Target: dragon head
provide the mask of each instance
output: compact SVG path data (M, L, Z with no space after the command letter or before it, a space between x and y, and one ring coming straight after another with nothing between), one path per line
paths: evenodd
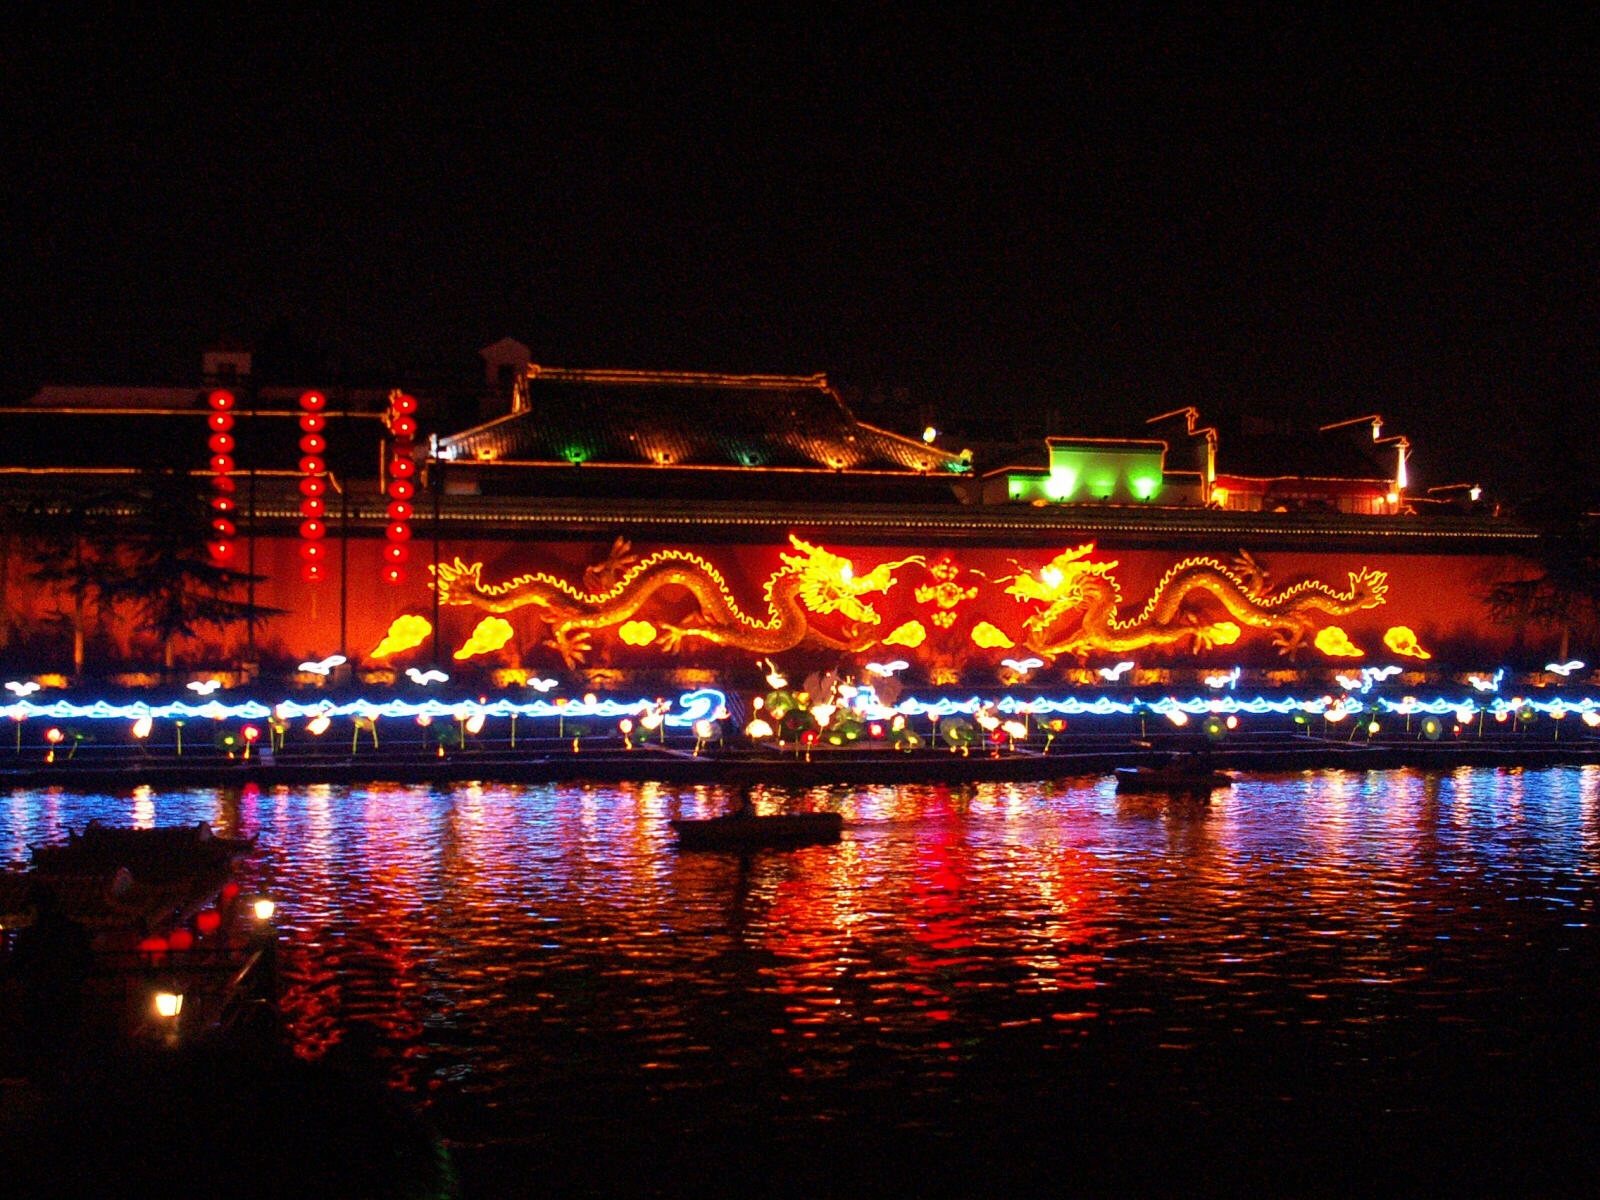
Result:
M879 565L866 574L857 576L849 560L806 542L791 533L789 540L798 554L781 554L783 570L780 574L799 578L798 598L811 611L821 614L837 612L856 624L877 625L881 619L873 606L859 598L865 594L886 592L896 581L893 572L898 567L923 560L919 557Z
M1010 583L1006 593L1021 601L1039 601L1055 607L1071 608L1087 602L1089 589L1109 591L1113 603L1120 598L1120 589L1112 573L1118 562L1092 563L1083 561L1095 548L1095 543L1087 543L1057 555L1051 562L1032 574L1023 569L1013 576L1005 577Z
M482 592L481 572L483 564L479 562L468 564L458 557L452 563L440 562L436 567L431 565L429 569L433 574L439 602L442 606L474 604L476 595Z

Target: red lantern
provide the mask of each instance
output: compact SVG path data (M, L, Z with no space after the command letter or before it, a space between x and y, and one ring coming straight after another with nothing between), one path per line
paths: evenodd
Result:
M308 583L320 583L324 577L324 568L322 564L317 562L307 562L302 565L301 572L302 579Z
M226 476L217 476L212 479L211 484L214 491L225 493L230 493L234 491L236 486L234 480Z
M388 518L392 521L409 521L413 514L412 504L402 501L393 501L388 505L387 512Z
M388 565L382 570L381 577L384 583L392 584L398 584L403 581L405 577L403 569L396 565Z
M409 540L411 536L411 530L406 523L397 521L388 525L385 536L392 542L404 542Z
M233 538L237 531L234 522L226 518L219 517L214 519L211 524L212 529L219 539L225 540Z
M390 464L390 472L394 477L404 479L413 476L416 468L413 460L408 457L395 457Z
M213 410L221 412L234 408L235 399L232 393L226 390L219 389L211 392L208 398L208 403Z
M209 449L214 453L220 455L230 454L235 449L235 439L230 433L220 432L211 435L208 441Z
M326 554L326 548L322 542L313 540L303 540L299 547L299 554L302 559L309 561L318 561Z
M302 457L299 464L301 472L307 475L322 475L326 469L326 465L323 459L311 454Z
M302 453L309 455L322 455L327 447L326 439L319 434L309 433L301 437L299 444Z
M230 496L224 495L216 495L211 498L211 506L215 512L224 513L233 511L235 507L235 502Z
M315 391L307 391L301 395L299 402L302 409L313 413L322 411L325 407L327 402L325 396Z
M226 904L230 904L238 897L240 890L239 885L233 881L229 881L222 886L219 895L221 903Z
M383 556L389 563L398 564L405 563L409 558L409 548L405 543L397 542L391 542L384 547Z
M301 515L308 518L321 518L325 512L325 501L319 497L306 497L301 500L299 507Z
M232 473L235 468L234 460L229 454L217 453L210 458L210 468L216 475L227 475Z
M298 487L303 496L321 496L326 490L327 484L320 476L305 476L300 479Z
M187 929L180 928L173 931L167 938L170 949L174 951L186 951L192 949L194 942L193 934Z
M214 432L225 432L231 430L234 425L234 418L230 412L214 412L208 418L208 426Z
M235 551L234 542L223 540L210 542L208 548L212 559L219 563L226 563L233 558Z
M319 413L303 413L299 419L300 428L306 433L319 433L326 427L326 417Z
M417 411L418 403L416 399L408 394L398 393L391 398L391 408L394 413L402 415L408 415L413 414Z
M160 935L150 935L140 941L135 948L139 954L157 959L164 958L169 950L169 945L167 939Z
M197 914L195 921L198 932L204 937L213 935L220 929L222 922L222 915L217 909L206 909Z
M303 539L310 540L322 539L326 533L326 527L321 521L314 519L307 519L300 525L300 534Z
M392 419L390 426L391 431L395 438L408 441L415 437L417 430L417 423L414 417L408 416L399 416Z
M392 499L399 500L409 500L415 495L415 485L408 480L402 479L392 479L388 485L387 492Z

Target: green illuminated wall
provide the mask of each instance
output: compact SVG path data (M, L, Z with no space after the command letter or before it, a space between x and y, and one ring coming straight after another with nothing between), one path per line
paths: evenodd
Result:
M1153 441L1104 442L1084 440L1047 439L1050 464L1048 472L1014 471L1007 474L1007 499L1017 502L1095 503L1151 503L1160 501L1163 492L1165 443Z

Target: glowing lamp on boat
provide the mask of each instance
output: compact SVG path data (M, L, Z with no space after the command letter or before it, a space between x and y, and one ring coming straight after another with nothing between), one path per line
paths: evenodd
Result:
M132 734L136 739L146 739L152 731L153 723L152 718L148 716L143 716L136 721L132 728Z
M327 731L331 724L331 721L327 714L319 714L308 722L306 727L308 732L314 736L319 736Z
M276 907L275 903L271 898L261 897L253 902L252 911L256 920L262 922L270 921L274 916Z
M745 731L750 738L759 740L772 737L774 733L773 727L765 720L756 718L747 725Z
M181 1012L184 998L182 993L164 992L157 992L154 998L154 1006L156 1014L160 1017L166 1019L176 1019Z

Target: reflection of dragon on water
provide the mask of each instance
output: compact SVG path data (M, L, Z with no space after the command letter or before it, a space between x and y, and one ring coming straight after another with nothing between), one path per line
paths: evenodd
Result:
M788 651L807 639L838 650L857 651L876 643L875 635L856 632L880 623L880 616L862 596L884 592L895 583L893 569L919 559L883 564L857 577L850 561L790 535L795 554L781 554L781 567L764 582L765 617L748 616L739 606L722 574L706 558L670 549L635 561L626 543L619 540L603 568L586 571L585 582L609 584L603 590L585 591L547 573L529 573L493 585L481 581L482 563L440 563L435 579L441 605L469 605L499 614L529 607L550 626L551 644L571 667L589 653L591 633L626 622L664 589L679 588L693 596L699 610L679 624L662 623L660 647L672 653L695 641L765 654ZM837 613L844 621L843 637L837 639L815 629L812 616Z
M1350 589L1344 593L1317 579L1305 580L1273 593L1263 570L1245 555L1238 572L1211 558L1186 558L1167 571L1138 612L1125 620L1117 615L1122 592L1113 572L1118 564L1082 561L1094 550L1093 542L1064 552L1032 575L1024 571L1009 578L1007 593L1021 601L1043 602L1044 607L1024 620L1024 643L1034 652L1053 657L1065 655L1084 656L1092 652L1125 653L1152 646L1173 646L1188 642L1197 650L1237 642L1242 626L1269 631L1282 654L1294 654L1318 625L1318 615L1339 616L1384 604L1387 590L1386 572L1364 568L1349 573ZM1202 595L1212 598L1233 620L1204 620L1184 608L1186 600Z

